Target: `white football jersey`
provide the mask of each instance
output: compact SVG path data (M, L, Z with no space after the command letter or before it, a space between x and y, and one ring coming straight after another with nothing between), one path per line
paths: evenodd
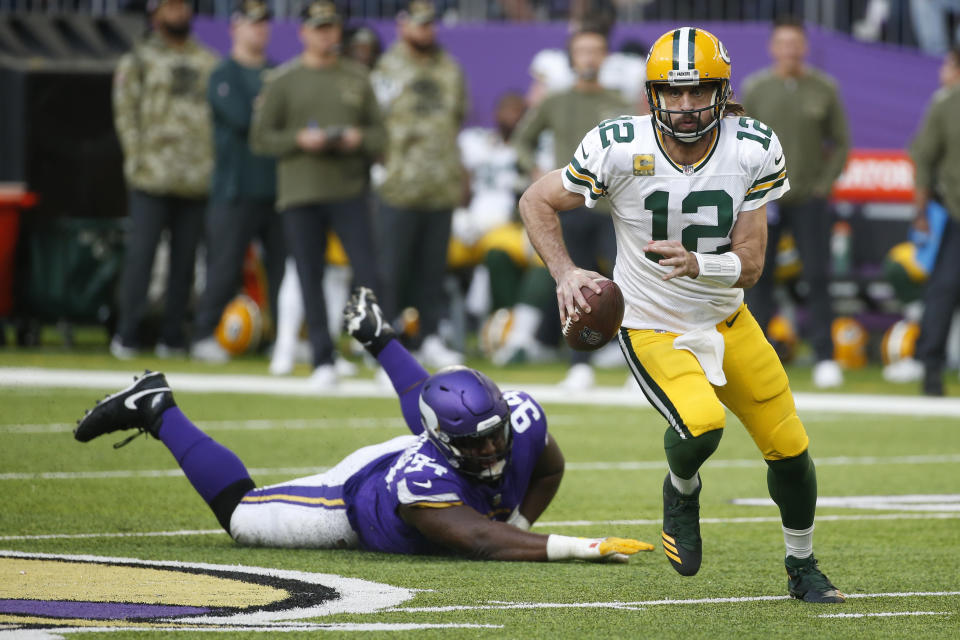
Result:
M643 249L650 240L681 240L687 250L703 253L723 253L731 249L730 235L740 212L754 210L784 194L789 189L782 149L774 131L759 121L746 117L728 116L722 120L714 143L701 160L692 165L678 166L665 153L662 135L648 116L624 116L602 122L585 136L562 175L565 189L583 195L587 206L593 208L602 196L610 200L617 239L617 257L613 277L622 289L626 304L623 327L638 329L658 329L680 333L713 326L736 311L744 298L741 288L724 288L686 277L661 280L672 268L658 265L659 255L645 255Z
M463 166L471 173L471 190L472 194L469 210L479 228L485 231L506 223L511 219L516 205L517 193L521 186L516 150L502 138L496 129L470 128L461 131L458 140Z

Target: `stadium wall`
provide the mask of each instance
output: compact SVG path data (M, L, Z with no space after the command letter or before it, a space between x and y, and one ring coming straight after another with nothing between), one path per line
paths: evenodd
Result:
M908 145L930 97L937 87L941 59L898 46L859 42L845 35L816 27L808 27L811 64L836 78L847 110L854 147L868 149L902 149ZM468 125L491 125L495 100L506 90L525 90L530 82L528 66L535 53L544 48L565 48L568 31L566 23L511 24L488 23L484 24L438 25L438 38L466 70L472 103ZM733 60L734 86L736 91L746 76L768 64L767 44L770 28L768 23L742 23L714 22L701 25L719 37L727 47ZM624 41L637 40L650 44L665 31L677 27L675 23L650 22L617 25L612 37L612 50L617 50ZM274 26L270 54L275 61L282 62L296 55L301 49L296 22L278 21ZM195 32L199 38L222 53L229 50L228 21L199 16L195 22ZM367 21L387 46L396 38L393 21Z

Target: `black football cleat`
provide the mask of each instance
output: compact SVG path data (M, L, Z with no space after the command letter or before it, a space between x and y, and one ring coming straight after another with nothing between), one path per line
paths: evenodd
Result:
M812 555L807 558L799 559L792 556L786 556L785 563L788 579L788 589L791 597L813 603L845 603L845 595L839 591L819 569L817 559Z
M691 495L683 495L673 485L668 472L663 485L663 525L661 540L664 552L674 569L683 576L693 576L699 571L702 558L702 542L699 526L699 501L700 487Z
M132 385L100 401L79 420L74 431L75 438L81 442L87 442L101 435L120 430L137 429L137 433L114 446L118 448L126 444L141 433L148 433L157 438L162 415L167 409L176 405L170 388L162 372L145 371L143 376L136 378Z
M375 357L396 335L394 329L385 318L373 291L366 287L358 287L354 291L344 308L344 330L364 346Z

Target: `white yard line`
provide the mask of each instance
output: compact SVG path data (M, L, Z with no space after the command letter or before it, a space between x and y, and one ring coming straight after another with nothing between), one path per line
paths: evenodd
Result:
M179 469L158 470L130 470L59 472L18 472L0 473L0 481L9 480L80 480L84 479L181 477L182 473ZM948 464L960 464L960 454L931 455L840 457L815 458L816 466L860 466ZM568 462L565 466L566 471L662 471L666 469L666 461L624 461L620 462ZM327 466L306 467L249 468L250 475L308 475L327 471ZM739 468L759 468L765 466L761 459L751 459L711 460L706 463L708 469Z
M850 613L822 614L817 617L822 618L853 618L876 617L918 616L943 615L948 616L953 614L949 612L913 611L909 612L884 612L862 613Z
M200 535L227 534L221 529L209 529L205 530L183 530L144 532L107 532L13 535L0 535L0 541L17 541L106 538L149 537L170 537ZM842 515L817 515L817 521L844 522L871 521L924 520L960 519L960 513L891 513L885 514ZM663 522L659 519L622 519L590 521L583 520L535 522L532 527L541 528L609 526L659 526ZM722 524L751 524L780 523L780 517L734 517L730 518L701 518L700 523L705 525Z
M789 600L791 596L783 595L760 596L684 599L667 599L643 601L579 602L565 603L503 602L495 601L477 605L456 605L429 607L395 607L384 611L407 612L443 612L489 610L579 608L610 608L617 609L669 605L734 604L754 602ZM845 594L848 599L897 598L922 597L951 597L960 596L960 591L946 591L942 592L900 592L853 594Z
M394 392L371 380L343 380L336 389L321 395L310 389L307 378L225 374L171 373L166 376L172 387L179 392L262 394L288 396L357 398L362 397L394 397ZM911 396L822 393L795 393L796 404L800 411L822 411L843 414L864 414L960 417L960 398L931 398ZM133 377L131 372L21 367L0 367L0 388L80 388L113 390L127 386ZM513 383L502 381L501 388L522 388L543 403L632 407L650 407L640 390L621 387L598 387L578 392L561 389L556 385Z

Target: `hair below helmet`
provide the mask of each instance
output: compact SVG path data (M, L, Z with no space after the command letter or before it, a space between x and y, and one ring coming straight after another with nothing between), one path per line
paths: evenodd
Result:
M421 420L427 435L452 466L462 473L489 482L500 480L507 465L512 445L512 432L510 424L510 410L497 385L484 374L462 365L441 370L425 381L419 400Z
M651 113L658 129L663 133L683 142L695 142L717 127L731 93L731 66L729 54L720 40L707 31L691 27L682 27L665 33L653 44L648 55L646 70L646 91ZM704 83L711 83L714 87L712 101L708 106L691 111L671 110L665 107L663 92L667 87L698 86ZM698 119L697 130L689 132L682 132L675 129L672 119L673 115L696 115ZM704 125L702 115L709 112L713 118Z

